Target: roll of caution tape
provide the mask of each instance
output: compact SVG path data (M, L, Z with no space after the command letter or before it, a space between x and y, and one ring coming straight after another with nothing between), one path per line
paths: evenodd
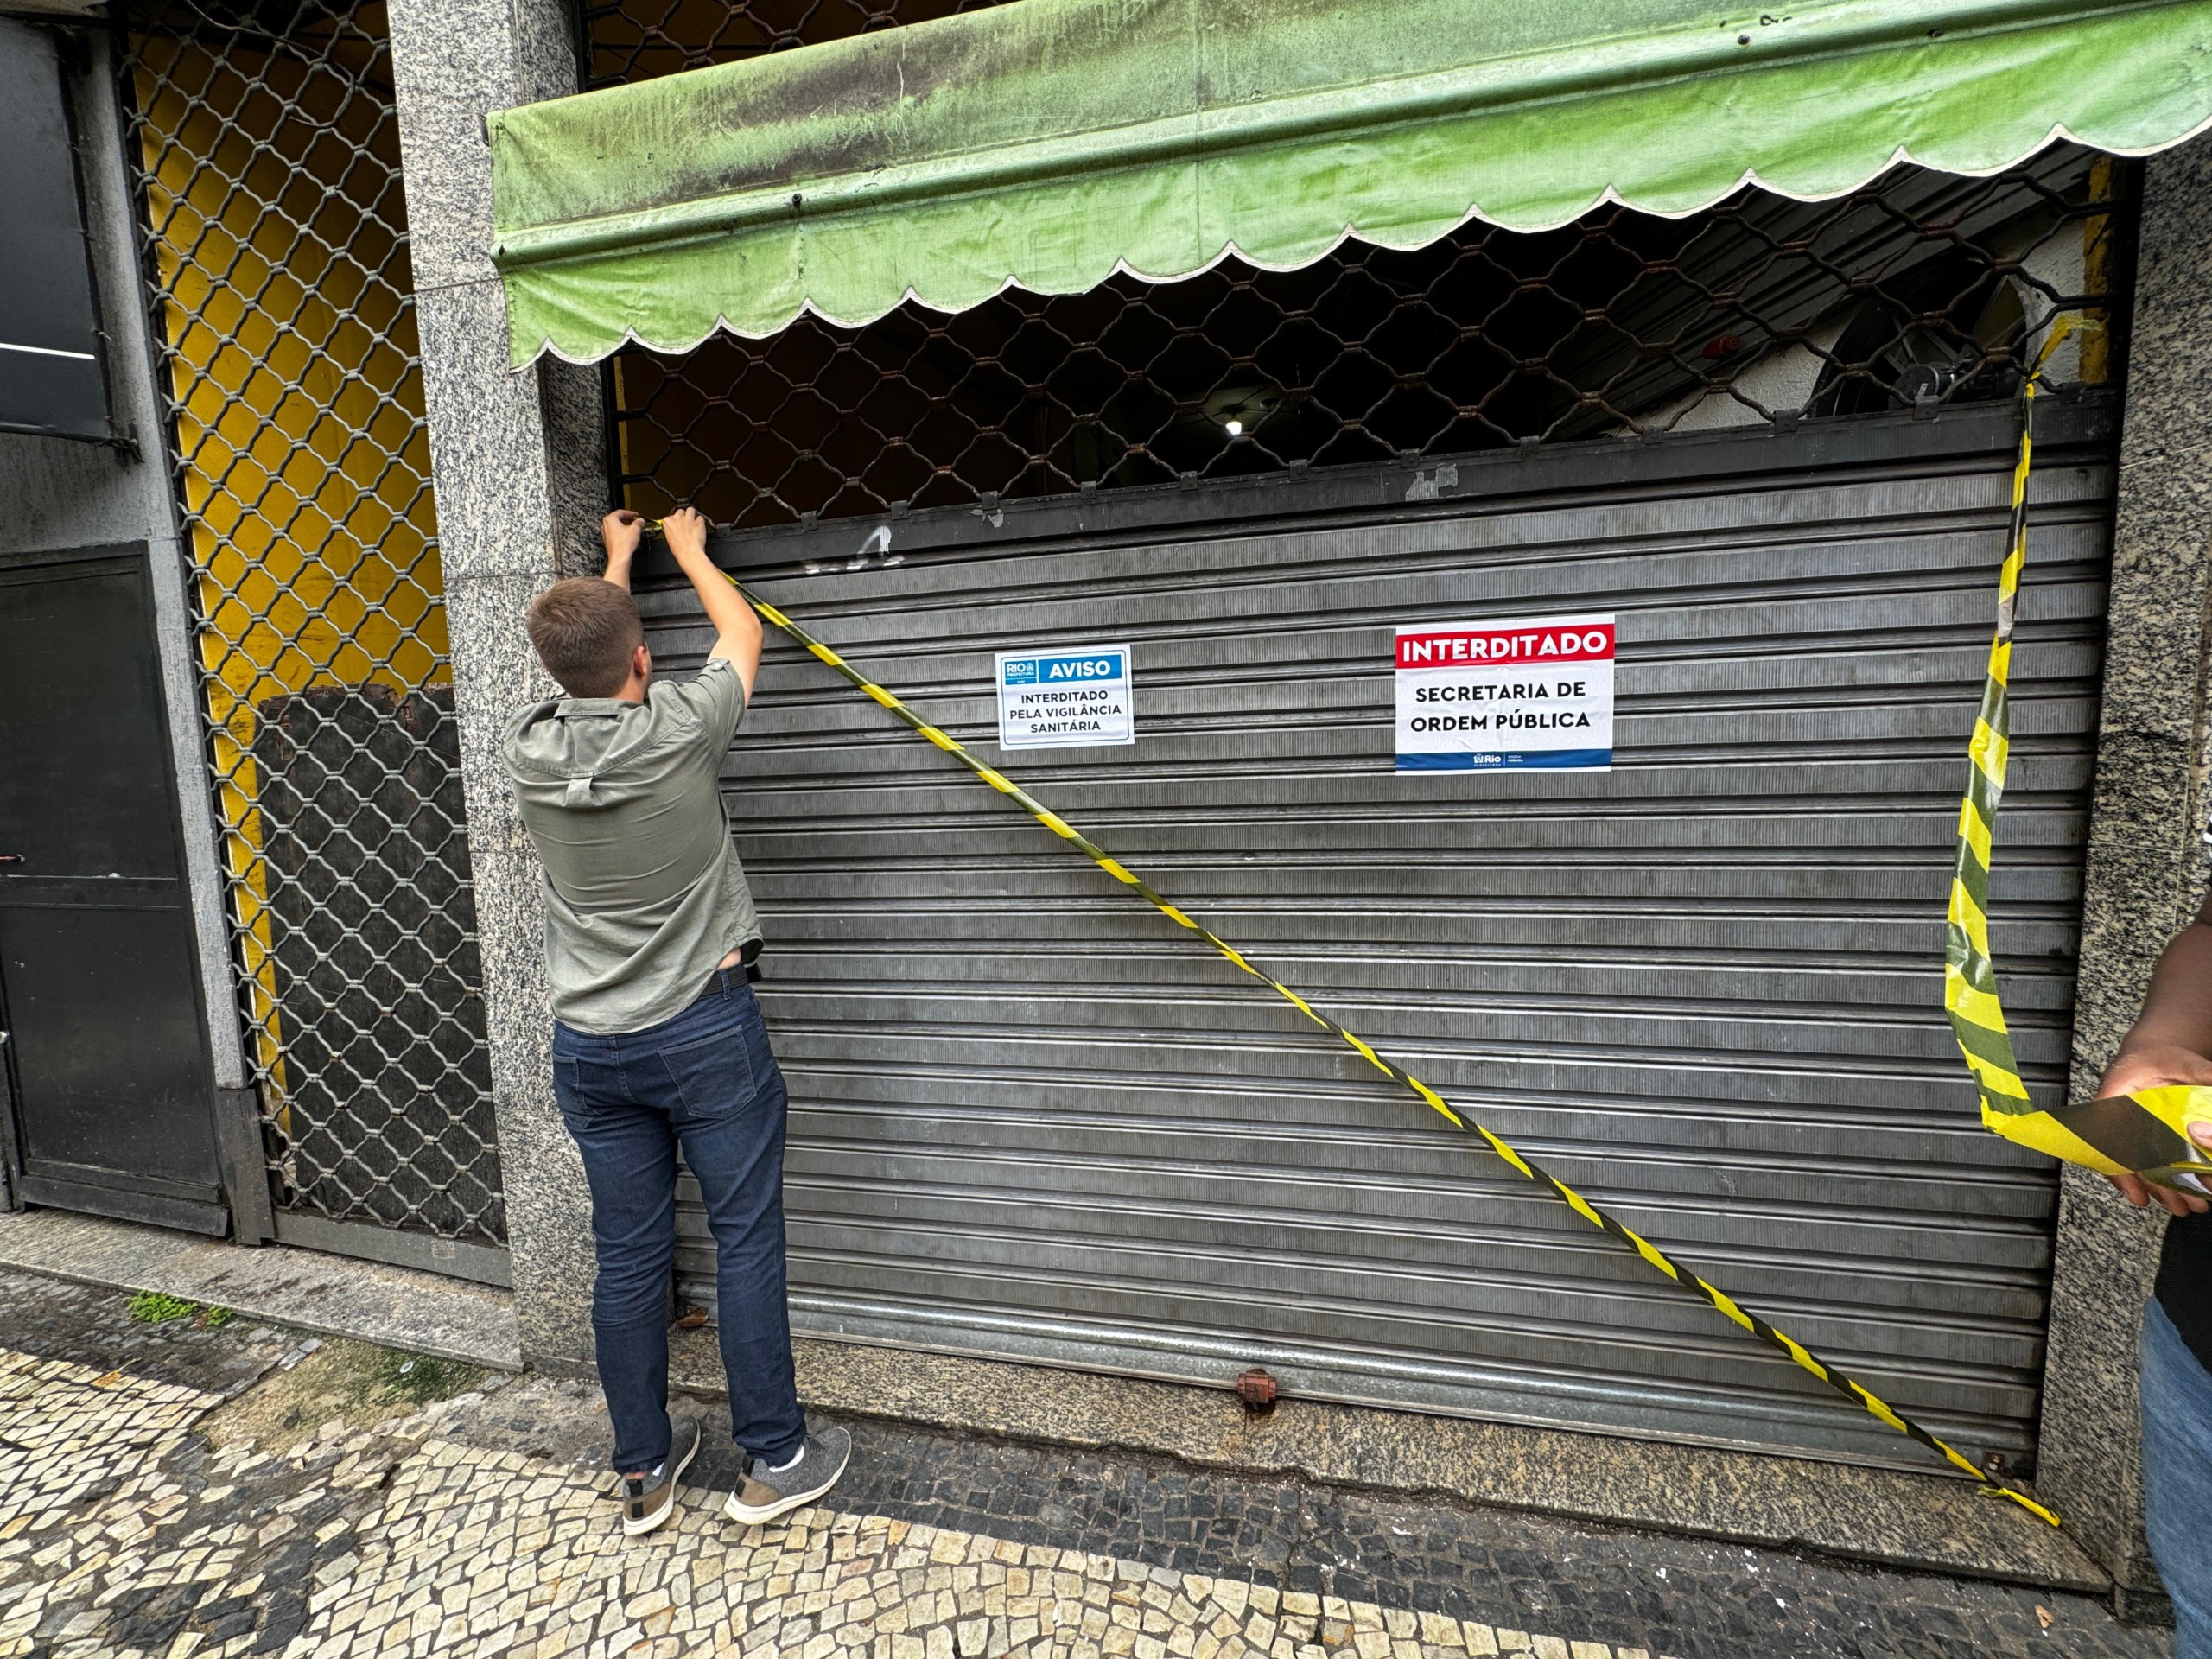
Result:
M1990 870L1995 830L2009 762L2009 669L2027 540L2027 492L2032 461L2035 399L2043 372L2059 345L2072 334L2102 325L2071 314L2056 321L2024 386L2022 435L2012 478L2009 542L1999 575L1997 617L1980 709L1970 742L1968 784L1961 805L1946 926L1945 1007L1962 1055L1976 1082L1985 1127L2019 1145L2109 1174L2132 1173L2160 1184L2186 1187L2212 1176L2212 1160L2189 1138L2190 1124L2212 1122L2212 1088L2169 1087L2038 1109L2021 1077L1992 962L1988 924Z
M772 605L730 576L730 580L761 617L920 736L950 756L1177 925L1196 935L1240 970L1268 986L1311 1021L1345 1042L1377 1071L1402 1085L1453 1126L1477 1137L1517 1173L1560 1198L1586 1222L1618 1239L1657 1271L1702 1298L1736 1325L1787 1355L1793 1362L1880 1421L1930 1449L1955 1468L2056 1527L2060 1520L2052 1511L1984 1471L1960 1452L1885 1402L1868 1389L1768 1322L1528 1159L1492 1130L1454 1108L1435 1090L1382 1056L1359 1036L1314 1008L1307 1000L1198 921L1003 773L977 758Z

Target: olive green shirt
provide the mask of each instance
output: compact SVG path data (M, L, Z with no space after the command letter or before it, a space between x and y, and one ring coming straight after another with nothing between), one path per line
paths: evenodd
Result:
M715 658L690 682L652 682L642 704L611 698L566 698L532 706L510 724L503 752L522 817L542 859L546 958L555 1018L575 1031L598 1036L639 1032L672 1019L698 996L721 958L760 937L756 911L733 844L719 785L720 770L746 706L742 681L728 659Z

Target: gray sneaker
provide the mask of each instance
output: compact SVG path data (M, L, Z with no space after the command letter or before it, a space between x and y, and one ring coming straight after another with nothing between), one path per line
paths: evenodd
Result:
M624 1509L622 1528L626 1535L634 1536L651 1532L664 1523L673 1513L678 1479L699 1450L702 1432L696 1421L685 1415L671 1418L671 1445L669 1455L655 1470L643 1474L624 1474L620 1478Z
M747 1524L764 1524L827 1493L844 1472L851 1452L850 1432L835 1425L808 1435L801 1459L795 1466L772 1474L763 1459L755 1459L747 1477L729 1497L724 1510L728 1518Z

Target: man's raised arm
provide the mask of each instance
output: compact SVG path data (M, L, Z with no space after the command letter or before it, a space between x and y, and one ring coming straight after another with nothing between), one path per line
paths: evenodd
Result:
M661 528L670 550L696 592L717 636L709 658L726 658L734 664L750 702L762 646L763 627L756 614L706 554L706 519L694 509L686 506L664 519Z
M672 556L693 586L717 635L707 656L731 660L750 703L763 640L763 627L755 613L709 559L705 550L707 522L695 509L685 507L671 514L660 525ZM602 537L608 556L605 579L628 590L631 566L646 523L639 514L625 510L609 513L602 522Z
M643 516L629 510L618 510L607 514L601 523L602 543L608 556L603 579L627 591L631 588L631 567L646 524Z

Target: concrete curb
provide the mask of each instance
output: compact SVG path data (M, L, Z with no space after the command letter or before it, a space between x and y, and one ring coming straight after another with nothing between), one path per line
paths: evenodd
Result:
M523 1359L511 1294L489 1287L393 1267L274 1245L254 1249L131 1224L54 1211L0 1213L0 1266L76 1282L130 1290L155 1290L312 1332L345 1336L509 1371L521 1370Z
M1198 1466L1421 1495L1809 1553L1903 1568L2109 1595L2112 1580L2067 1535L1959 1478L1294 1399L1255 1417L1224 1390L801 1338L795 1345L801 1396L810 1406L1008 1439L1169 1457ZM702 1392L721 1392L720 1362L710 1332L675 1332L671 1380Z

